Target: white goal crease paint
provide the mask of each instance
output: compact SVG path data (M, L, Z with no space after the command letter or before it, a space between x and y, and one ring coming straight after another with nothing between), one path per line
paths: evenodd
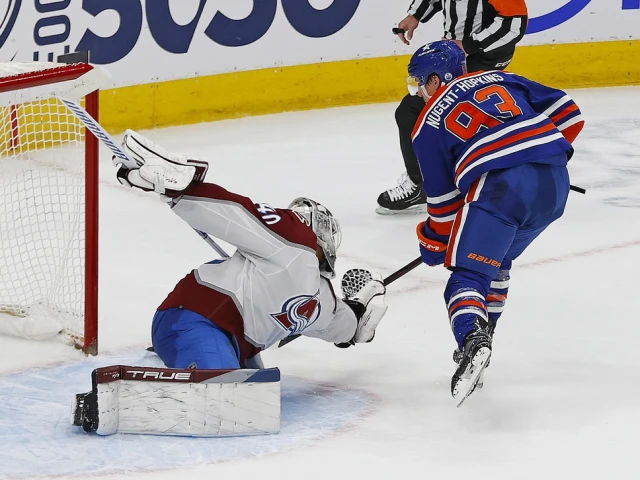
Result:
M280 452L303 447L315 440L355 424L371 411L376 402L374 398L362 391L315 384L299 379L284 376L282 380L282 410L281 429L280 434L254 437L199 438L134 435L116 435L105 437L85 433L69 423L69 403L74 394L90 388L90 375L93 369L101 366L119 364L159 366L156 355L136 352L120 357L102 357L0 377L0 437L4 446L0 451L1 478L27 477L32 478L66 475L83 476L193 466Z

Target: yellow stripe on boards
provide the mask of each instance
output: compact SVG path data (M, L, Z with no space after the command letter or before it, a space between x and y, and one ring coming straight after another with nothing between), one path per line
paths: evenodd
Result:
M178 125L290 111L399 100L406 91L406 68L409 57L382 57L247 71L120 88L101 92L101 122L110 132L117 132L129 128L148 128L172 125Z
M119 88L101 92L101 122L106 129L114 133L130 128L139 129L188 124L272 113L374 103L399 101L406 93L407 66L410 56L392 56L247 71ZM593 43L563 44L519 47L509 70L545 84L561 88L573 88L640 84L640 40Z
M519 47L509 70L544 84L565 89L609 86L640 85L640 41L636 40L606 42L546 45Z

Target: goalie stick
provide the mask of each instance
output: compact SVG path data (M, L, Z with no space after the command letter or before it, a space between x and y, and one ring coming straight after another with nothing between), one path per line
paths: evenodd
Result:
M390 275L383 280L383 283L385 287L397 280L411 271L421 264L423 263L421 257L418 257L406 265ZM281 348L287 344L300 337L300 334L296 334L285 338L280 341L277 348ZM357 292L353 292L354 294Z
M130 168L140 167L114 140L107 131L78 103L62 97L58 97L85 126L98 139L126 166ZM202 232L194 229L203 240L220 255L221 258L229 258L229 256L223 248L205 232Z

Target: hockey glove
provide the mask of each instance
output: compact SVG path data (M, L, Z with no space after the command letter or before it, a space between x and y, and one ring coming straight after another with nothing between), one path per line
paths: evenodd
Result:
M152 141L131 130L127 130L123 140L123 148L135 161L139 168L130 168L122 163L116 156L113 160L115 165L120 167L117 173L117 179L121 184L131 187L136 187L146 191L153 191L167 197L175 197L179 195L193 182L200 182L204 180L208 167L207 161L190 160L185 156L171 152L156 144Z
M420 252L423 262L428 265L433 266L439 265L444 263L446 254L449 237L444 235L439 235L432 230L429 225L429 220L422 222L417 226L416 231L420 244Z
M344 293L349 296L345 287L345 280L348 279L352 284L353 272L358 272L355 276L359 276L363 278L371 278L357 292L353 298L345 298L344 301L353 311L357 320L357 325L354 337L348 342L336 344L339 348L346 348L356 343L367 343L372 341L374 337L376 329L386 312L388 308L385 303L384 298L386 291L381 275L377 273L372 273L365 270L350 270L344 274L342 285ZM362 276L363 273L367 275Z

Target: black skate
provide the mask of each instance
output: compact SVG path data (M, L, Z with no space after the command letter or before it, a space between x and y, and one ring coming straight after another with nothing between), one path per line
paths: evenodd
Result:
M424 214L426 210L425 206L427 201L421 184L417 185L412 181L406 173L400 177L397 186L382 193L377 199L379 206L376 210L376 213L384 215L403 214Z
M460 407L468 396L472 394L480 381L484 370L488 365L491 355L491 336L488 324L484 320L477 318L475 329L465 338L463 351L458 353L454 352L454 361L459 358L459 365L452 378L451 385L451 391L452 395L458 402L457 406Z
M76 394L72 412L72 424L75 426L82 426L85 432L95 432L98 427L98 412L97 393L92 391L84 394Z
M480 374L476 383L475 389L482 389L484 385L484 373L485 369L489 367L491 361L489 360ZM453 361L459 365L462 360L463 354L459 349L455 349L453 353Z

